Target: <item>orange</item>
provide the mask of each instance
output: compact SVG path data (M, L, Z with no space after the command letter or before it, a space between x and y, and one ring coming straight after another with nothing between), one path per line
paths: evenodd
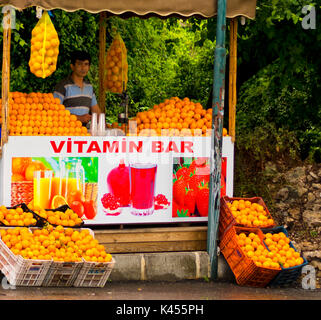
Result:
M249 238L253 240L253 239L257 237L257 235L256 234L251 232L248 236Z
M45 168L44 164L42 162L38 161L32 161L27 167L25 172L25 176L27 181L33 181L34 176L34 172L37 170L44 170Z
M280 238L279 234L276 233L272 235L272 239L277 242L278 242Z

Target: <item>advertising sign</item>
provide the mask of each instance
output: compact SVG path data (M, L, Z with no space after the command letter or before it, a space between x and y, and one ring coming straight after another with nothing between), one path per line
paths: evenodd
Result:
M4 147L1 163L1 203L9 207L22 202L33 208L53 209L65 202L83 219L86 225L161 223L207 221L210 171L210 137L50 137L21 137L9 136L9 142ZM221 195L233 196L233 175L234 147L229 137L223 137Z

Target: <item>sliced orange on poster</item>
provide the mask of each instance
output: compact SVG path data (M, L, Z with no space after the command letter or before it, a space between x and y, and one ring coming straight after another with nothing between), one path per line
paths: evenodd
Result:
M51 209L55 209L63 205L66 205L67 203L66 199L63 196L59 195L55 195L52 200L51 205Z

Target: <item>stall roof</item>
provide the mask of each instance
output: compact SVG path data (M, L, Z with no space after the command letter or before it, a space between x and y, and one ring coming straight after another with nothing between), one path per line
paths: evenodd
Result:
M217 13L217 0L76 0L1 0L1 6L10 5L19 10L34 6L38 6L46 10L61 9L68 11L85 10L92 13L96 13L106 11L112 14L128 16L132 15L145 16L151 16L155 15L163 17L172 16L179 16L183 17L198 16L205 18L214 17ZM256 10L256 0L227 0L226 17L232 18L239 16L244 16L250 19L254 19Z

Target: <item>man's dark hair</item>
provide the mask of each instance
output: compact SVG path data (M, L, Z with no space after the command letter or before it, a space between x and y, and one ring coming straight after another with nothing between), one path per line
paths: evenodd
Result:
M90 65L91 61L91 57L88 52L84 51L77 50L77 51L72 52L71 57L71 64L75 65L76 60L77 60L83 61L88 60Z

